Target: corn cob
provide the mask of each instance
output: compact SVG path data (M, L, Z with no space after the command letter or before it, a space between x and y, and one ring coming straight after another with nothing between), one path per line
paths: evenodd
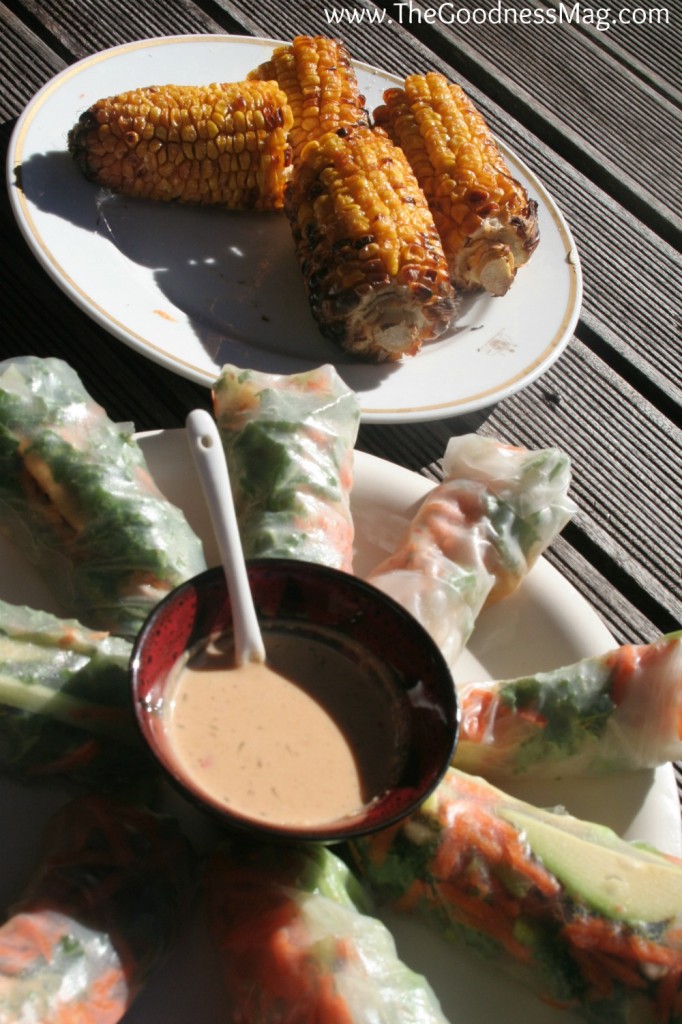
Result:
M201 87L173 86L143 88L102 99L85 112L69 134L69 149L86 177L115 192L139 198L221 205L231 210L271 210L283 207L283 192L291 161L287 137L293 119L283 92L272 82L242 82Z
M360 93L348 50L341 41L323 37L298 36L288 45L277 48L269 60L250 73L249 79L275 80L285 93L293 115L293 125L289 136L295 162L303 147L307 142L328 132L361 124L369 125L368 114L364 107L365 99Z
M450 83L439 73L408 76L403 89L393 88L384 92L384 104L374 111L374 119L404 151L427 198L440 234L454 283L462 289L482 288L494 295L503 295L512 284L517 268L527 262L538 243L537 203L529 198L523 186L513 178L483 117L459 86Z
M291 224L298 258L305 280L312 311L323 333L351 353L373 362L393 361L417 352L423 342L439 336L448 326L455 311L456 302L439 236L424 196L404 156L383 131L362 127L332 131L306 145L295 163L292 178L285 192L285 209Z

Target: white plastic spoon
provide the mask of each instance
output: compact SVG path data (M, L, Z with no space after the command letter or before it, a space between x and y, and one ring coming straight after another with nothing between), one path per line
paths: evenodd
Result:
M186 427L191 453L199 475L209 511L227 584L232 609L236 665L265 661L265 649L252 598L237 521L227 465L217 426L208 411L198 409L191 412L186 419Z

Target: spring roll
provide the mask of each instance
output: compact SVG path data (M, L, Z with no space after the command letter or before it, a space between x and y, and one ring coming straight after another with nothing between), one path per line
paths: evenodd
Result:
M491 966L506 968L552 1005L579 1010L589 1021L671 1024L682 1015L682 861L643 845L625 842L605 826L582 821L565 813L542 810L509 796L480 779L450 768L442 783L415 815L391 829L357 841L353 849L362 874L380 904L418 914L464 953L483 955Z
M540 556L568 521L576 508L567 494L570 481L570 463L567 456L555 448L532 451L504 444L494 439L471 434L450 439L443 461L444 481L426 496L395 550L370 573L368 580L407 608L430 632L452 669L473 631L480 610L514 592Z
M0 775L24 782L40 781L54 776L104 791L142 779L152 785L158 774L153 761L140 738L133 719L127 672L132 647L127 640L90 630L75 620L62 620L50 614L0 601Z
M42 860L0 931L0 1020L5 1024L73 1024L113 1024L119 1022L151 974L165 958L187 920L194 884L194 854L172 819L159 817L142 809L90 795L73 802L58 812L48 828Z
M38 567L66 615L75 617L92 628L134 638L149 611L169 590L205 568L202 546L180 510L166 500L154 483L130 425L115 425L91 398L75 372L62 360L25 357L0 363L0 532Z
M368 901L345 863L325 847L294 847L250 846L217 853L208 867L205 889L211 936L219 957L230 1012L225 1019L273 1024L304 1021L346 1024L447 1024L429 983L399 960L393 939L383 923L364 912Z
M454 762L457 767L489 778L580 775L643 769L682 759L682 630L645 645L624 645L603 655L584 659L574 665L513 680L463 684L459 689L461 716L459 740Z
M247 557L286 557L315 562L351 572L354 534L350 506L354 446L359 424L359 408L355 394L345 385L331 365L312 370L292 375L277 375L225 366L213 389L214 410L228 464L242 541Z

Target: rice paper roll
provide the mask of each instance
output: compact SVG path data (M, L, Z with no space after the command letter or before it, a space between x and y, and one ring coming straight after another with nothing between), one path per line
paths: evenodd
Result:
M87 629L75 620L64 620L44 612L0 601L0 775L24 782L36 782L56 777L106 791L132 782L152 785L158 774L154 762L140 738L133 719L128 673L131 645L126 639Z
M353 848L361 874L380 904L420 916L465 956L484 957L491 968L507 970L552 1005L579 1011L588 1021L651 1024L678 1023L682 1010L682 861L643 845L625 842L608 828L563 813L543 810L507 795L483 780L451 768L437 789L414 815L393 828L356 841Z
M359 425L358 399L329 364L310 371L289 375L277 375L225 365L213 389L214 411L226 455L243 546L247 557L286 557L319 563L352 572L354 530L350 507L354 446Z
M426 496L393 552L374 569L367 579L407 608L431 634L452 668L468 642L481 609L515 592L540 555L568 522L576 507L567 494L570 482L570 459L555 447L533 451L504 444L495 439L472 434L450 439L443 461L444 480Z
M488 778L584 775L643 769L682 759L682 630L645 645L624 645L599 656L586 658L573 665L512 680L463 684L459 689L461 716L459 740L454 762L456 766Z
M55 815L48 826L42 857L22 896L0 929L0 1020L5 1024L72 1024L114 1024L121 1020L149 977L165 959L186 922L195 885L195 860L192 850L172 819L155 815L145 809L89 795L72 802Z
M230 1021L287 1024L304 1021L346 1024L446 1024L436 997L424 978L412 972L397 956L394 940L384 925L367 913L367 899L345 863L325 846L244 846L218 852L211 861L204 881L210 931L223 975Z
M206 568L202 546L180 510L163 497L149 471L130 424L114 424L88 394L74 370L61 360L24 357L0 363L0 532L38 567L65 615L73 616L91 627L133 638L150 610L169 590Z

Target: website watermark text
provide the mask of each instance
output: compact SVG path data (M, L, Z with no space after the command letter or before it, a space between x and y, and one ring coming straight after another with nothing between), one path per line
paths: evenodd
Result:
M642 6L617 8L585 6L579 2L572 3L560 2L554 7L511 6L500 1L488 8L467 6L447 0L437 6L429 7L416 5L412 0L402 0L393 4L391 13L379 8L323 8L328 25L359 24L389 25L392 21L401 25L438 24L454 26L492 24L553 25L562 24L591 27L603 33L616 26L665 25L670 24L670 10L665 7Z

